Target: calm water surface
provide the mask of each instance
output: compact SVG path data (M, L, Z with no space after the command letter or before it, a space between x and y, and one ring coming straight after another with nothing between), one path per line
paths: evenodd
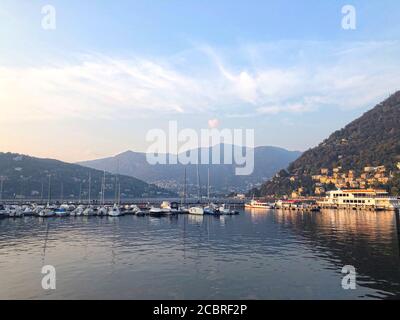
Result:
M41 218L6 219L0 220L0 299L222 299L373 299L400 298L400 264L398 230L396 214L390 213L325 211L321 213L301 213L274 211L247 211L238 216L212 217L181 216L160 218L128 216L117 218ZM54 265L57 271L57 290L44 291L41 286L41 269L43 265ZM343 290L341 286L342 277L341 270L344 265L353 265L357 271L357 290Z

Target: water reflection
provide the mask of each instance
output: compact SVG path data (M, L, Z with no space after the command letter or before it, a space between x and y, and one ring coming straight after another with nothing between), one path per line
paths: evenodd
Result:
M309 299L398 298L400 293L399 242L396 215L388 212L324 211L320 213L304 213L269 210L249 210L238 216L193 216L187 215L161 218L132 216L99 218L91 217L4 219L0 221L0 298L147 299L277 299L292 298ZM57 291L44 293L40 285L41 279L40 268L45 264L53 264L57 269ZM358 286L356 291L345 291L341 289L341 268L346 264L355 265L358 275Z

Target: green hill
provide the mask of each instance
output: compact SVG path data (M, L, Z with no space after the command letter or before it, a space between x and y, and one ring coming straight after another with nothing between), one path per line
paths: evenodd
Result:
M43 159L12 153L0 153L0 176L3 181L3 199L26 198L47 199L49 190L48 183L50 175L51 185L50 191L52 199L87 199L89 194L89 176L91 176L91 197L93 200L100 199L100 195L103 176L103 171L88 168L51 159ZM121 187L121 198L168 196L174 196L174 194L168 191L146 183L136 178L121 175L117 177ZM106 185L105 198L111 200L115 198L116 190L116 176L108 173L106 175Z
M399 189L399 177L397 164L400 160L400 90L342 129L335 132L327 139L317 146L303 153L301 157L289 165L288 169L280 172L271 180L265 183L256 193L262 196L267 195L288 195L302 187L305 195L313 194L317 185L312 179L312 175L320 174L322 168L330 169L341 167L342 173L353 169L356 175L361 175L365 167L385 166L390 180L386 185L378 185L398 194ZM325 189L333 188L333 185L324 185Z

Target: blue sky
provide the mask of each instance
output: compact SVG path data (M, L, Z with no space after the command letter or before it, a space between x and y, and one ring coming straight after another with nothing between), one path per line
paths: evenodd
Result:
M317 144L333 131L340 128L400 88L400 21L398 17L400 5L399 1L202 1L198 0L96 1L42 1L2 0L0 6L0 109L2 113L0 131L0 151L11 151L75 161L111 155L130 149L144 151L148 144L145 140L146 131L155 128L166 128L169 120L178 120L180 127L206 128L209 119L218 119L221 128L254 128L257 145L275 145L291 149L304 150ZM56 8L56 30L46 31L41 28L41 8L48 3ZM342 7L347 4L354 5L357 15L357 30L341 29Z

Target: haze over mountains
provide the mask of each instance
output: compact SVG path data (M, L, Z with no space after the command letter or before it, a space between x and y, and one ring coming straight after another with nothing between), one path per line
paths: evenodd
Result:
M51 176L50 199L79 200L77 199L87 200L89 195L89 175L91 178L91 199L94 200L100 199L100 194L103 177L103 171L93 169L52 159L43 159L12 153L0 153L0 176L3 181L3 190L2 195L3 199L28 198L42 199L47 200L49 192L49 175ZM136 178L121 175L116 179L115 175L107 173L105 182L106 186L105 194L105 198L111 200L115 199L116 191L116 181L118 181L121 187L121 198L152 197L174 195L174 193L167 191L153 185L150 185Z
M311 176L319 174L322 168L330 169L340 167L342 171L352 170L357 174L362 173L365 167L385 166L387 174L392 177L388 184L379 187L383 187L395 194L399 194L400 188L400 91L398 91L344 128L335 132L316 147L304 152L302 156L291 164L287 170L283 170L273 179L265 183L258 192L260 196L269 195L289 195L300 187L304 189L306 194L313 194L316 185L312 180Z
M247 176L239 176L235 174L236 164L199 164L200 182L202 189L202 195L206 194L206 189L208 173L208 168L210 171L210 180L211 192L214 194L226 194L232 192L246 192L251 188L260 184L273 176L276 172L285 167L300 156L302 152L294 151L290 151L275 147L263 146L254 148L254 170L252 174ZM122 174L138 178L147 182L156 184L163 187L176 191L182 191L184 178L184 171L186 166L187 177L187 181L189 193L197 194L197 165L168 164L159 164L153 165L148 163L145 153L128 151L112 157L90 161L78 162L81 165L100 170L104 170L114 173L118 171ZM221 153L223 155L224 145L220 144ZM197 149L200 155L202 149ZM210 158L212 152L210 147Z

